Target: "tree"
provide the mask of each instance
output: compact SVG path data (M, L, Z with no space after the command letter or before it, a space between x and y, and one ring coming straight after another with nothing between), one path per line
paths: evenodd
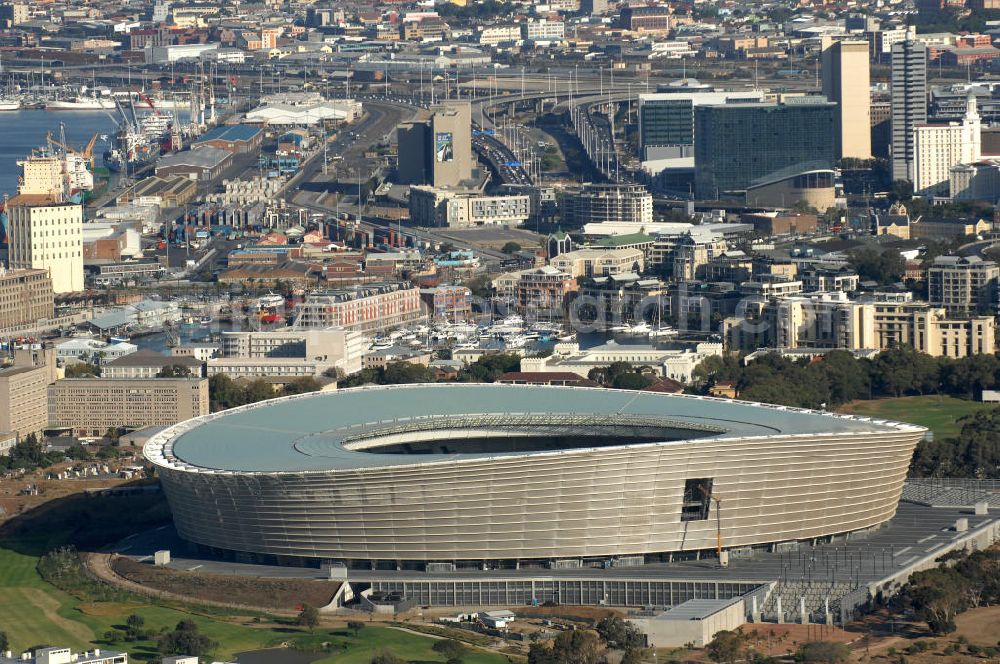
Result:
M841 664L848 661L850 656L850 648L844 643L821 641L805 642L799 649L796 655L796 660L801 662L825 664Z
M435 642L432 647L434 651L444 656L449 661L455 659L460 661L466 653L466 647L460 642L453 639L444 639Z
M724 630L715 634L711 642L706 646L706 650L711 660L723 664L733 664L743 657L745 645L744 638L739 632Z
M281 391L281 395L286 396L309 393L318 391L322 388L322 384L314 378L309 376L296 378L285 384Z
M5 631L0 631L0 652L6 651L10 649L10 641L8 636Z
M179 622L173 631L161 635L158 641L158 648L161 655L178 655L182 654L199 657L205 657L219 645L206 636L200 633L197 623L190 619L186 619Z
M606 648L596 632L583 630L575 630L560 633L553 642L552 650L557 664L600 664L604 659Z
M405 362L392 362L385 367L382 373L382 378L381 382L384 384L402 384L425 383L434 381L434 373L430 368L420 364Z
M297 617L297 624L307 628L311 633L319 623L319 612L317 608L309 605L304 605Z
M550 646L544 643L535 642L529 645L528 658L528 664L558 664L558 659Z
M880 284L885 285L892 284L901 281L905 273L905 260L898 251L891 249L886 249L873 245L867 245L849 254L849 261L863 279L876 281Z
M160 372L157 373L157 377L164 378L176 378L189 377L191 373L190 369L185 366L177 364L170 364L172 365L165 366L161 368Z
M356 638L359 633L365 626L364 622L358 621L348 621L347 626L353 633Z
M511 254L519 252L522 248L520 244L513 241L509 241L504 244L501 250L504 254Z
M129 637L134 639L138 636L145 624L145 620L142 615L134 614L130 614L126 620L126 632Z
M382 651L373 656L369 664L407 664L406 660L388 651Z
M926 622L932 633L942 635L955 631L956 627L954 619L956 615L969 607L969 580L956 569L948 567L939 567L914 573L903 590L904 595L919 617Z
M645 638L639 629L632 624L625 621L619 617L613 615L599 621L595 627L596 631L608 645L623 650L637 649L645 646Z
M642 664L644 660L641 650L633 648L631 648L624 651L620 664Z
M69 364L64 367L64 374L66 378L89 377L101 376L101 370L99 366L95 364L83 363L81 362Z

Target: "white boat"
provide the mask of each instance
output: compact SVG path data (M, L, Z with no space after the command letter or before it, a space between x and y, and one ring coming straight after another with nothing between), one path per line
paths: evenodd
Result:
M115 104L113 98L102 98L87 96L77 96L66 100L55 100L48 102L44 105L44 109L48 111L82 111L111 110L115 110Z
M648 336L651 338L659 338L672 337L677 335L678 333L676 329L668 327L660 327L651 330Z
M0 112L5 111L16 111L21 109L21 103L19 99L0 98Z

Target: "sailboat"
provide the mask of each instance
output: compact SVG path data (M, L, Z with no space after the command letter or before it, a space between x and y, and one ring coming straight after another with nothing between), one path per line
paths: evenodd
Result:
M0 92L0 111L15 111L20 110L22 105L20 99L19 99L10 95L11 87L9 86ZM2 62L0 62L0 75L2 75Z

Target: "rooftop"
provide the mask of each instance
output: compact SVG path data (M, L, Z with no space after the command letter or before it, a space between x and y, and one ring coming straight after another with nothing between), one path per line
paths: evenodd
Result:
M528 429L558 426L564 421L576 430L605 428L604 442L582 444L573 450L620 446L607 426L650 427L647 436L661 436L638 444L668 445L678 440L793 435L910 431L920 427L879 420L713 398L594 388L488 384L417 384L360 388L282 398L217 413L176 425L146 446L145 454L156 463L190 471L235 472L329 472L429 464L528 454L565 454L566 447L476 451L434 450L418 455L386 450L373 452L387 440L415 433L425 442L445 438L457 428L496 428L523 422ZM637 444L627 439L622 445Z

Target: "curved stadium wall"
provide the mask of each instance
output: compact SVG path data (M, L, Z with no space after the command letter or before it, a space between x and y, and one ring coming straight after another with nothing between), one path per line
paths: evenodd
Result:
M893 517L913 448L925 430L911 425L718 399L597 389L500 385L423 385L357 389L277 399L184 422L159 434L146 445L146 457L156 465L181 538L209 547L281 559L443 561L602 558L714 549L719 526L726 548L817 538L873 527ZM720 512L708 495L721 500Z

